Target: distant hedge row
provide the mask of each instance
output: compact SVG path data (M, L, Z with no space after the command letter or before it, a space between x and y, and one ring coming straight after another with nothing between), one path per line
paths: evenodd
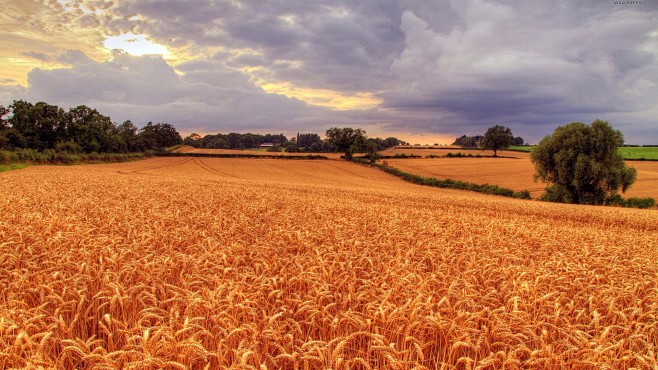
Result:
M426 186L472 191L482 193L509 197L523 199L531 199L530 193L526 190L518 192L511 189L501 187L496 185L486 184L479 184L471 183L459 180L455 180L447 179L443 180L431 177L425 177L405 172L396 168L384 165L374 164L360 158L354 160L359 163L377 168L383 171L403 179L404 180L413 183Z
M21 148L10 151L0 150L0 164L22 163L41 164L71 164L105 162L123 162L143 159L152 156L153 152L135 153L83 153L73 154L52 149L47 149L40 151L35 149Z
M320 160L329 159L325 156L321 155L278 155L256 154L245 154L223 153L184 153L162 152L158 152L155 156L168 157L198 157L221 158L248 158L271 159L287 159L310 160Z

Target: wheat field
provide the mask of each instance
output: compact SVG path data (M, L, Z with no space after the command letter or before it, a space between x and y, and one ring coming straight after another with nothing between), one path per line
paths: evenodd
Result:
M113 369L553 369L572 368L649 369L658 367L658 211L548 204L411 185L373 169L338 161L287 161L272 159L157 158L124 164L69 166L39 166L0 174L0 368Z
M531 162L529 153L506 151L498 153L506 158L426 158L430 155L443 156L449 152L469 155L493 155L493 151L488 151L449 149L392 149L382 152L387 155L404 154L410 154L422 156L424 158L402 159L386 159L388 164L403 171L423 176L444 179L448 178L481 184L489 183L519 191L528 190L533 198L539 198L548 184L534 181L535 165ZM628 197L652 197L658 200L658 161L626 161L627 165L638 170L637 180L623 196Z

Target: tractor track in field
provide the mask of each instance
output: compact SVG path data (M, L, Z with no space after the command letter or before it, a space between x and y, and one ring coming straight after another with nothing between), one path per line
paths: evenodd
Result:
M224 177L234 178L235 179L239 179L239 177L230 174L225 172L223 172L213 168L207 164L202 161L204 160L197 158L193 158L192 160L197 166L201 168L207 172Z
M120 171L116 171L121 174L128 175L132 174L147 175L142 171L155 170L170 167L177 166L189 162L191 158L186 158L174 162L162 165L152 166L147 166L135 169L123 171L119 170Z

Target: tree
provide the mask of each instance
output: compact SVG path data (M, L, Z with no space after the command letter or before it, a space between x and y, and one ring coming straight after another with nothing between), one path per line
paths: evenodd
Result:
M71 108L67 114L68 120L66 127L66 133L68 138L78 144L86 153L97 152L116 152L119 144L115 141L116 129L110 118L101 114L95 109L82 105L74 108Z
M41 150L54 148L57 143L64 140L66 133L66 119L64 110L56 106L41 102L34 104L23 100L13 101L13 103L10 107L12 114L7 122L15 132L14 135L22 137L25 143L25 147ZM14 146L20 147L22 144L15 142Z
M188 145L193 147L198 148L201 146L202 142L201 143L202 138L199 134L193 133L188 136L184 138L183 143L184 145Z
M139 135L144 149L148 150L149 149L163 148L181 144L184 141L173 125L166 123L160 123L154 124L150 122L141 130Z
M344 152L346 160L352 160L353 154L361 150L361 146L365 143L365 131L360 129L344 128L330 128L326 133L327 141L335 145L337 149Z
M455 141L451 144L469 148L477 147L480 143L481 142L483 137L481 135L471 136L462 135L461 137L455 139Z
M210 141L206 144L205 148L212 149L226 149L228 148L228 144L226 140L224 138L220 137L216 137Z
M545 137L531 153L531 159L536 167L535 179L540 179L550 184L542 199L559 202L587 204L602 204L609 198L615 196L619 188L623 193L632 185L637 176L637 169L627 166L618 152L618 148L623 145L624 140L621 132L613 129L606 121L596 120L589 126L583 123L576 122L556 128L553 134Z
M311 147L315 144L321 142L321 137L317 134L314 133L300 134L298 132L295 144L298 147L303 148L308 151L310 147Z
M521 137L514 137L513 141L513 145L518 146L523 146L525 143L524 139Z
M131 152L137 151L139 146L137 133L138 131L137 127L129 120L127 120L117 127L118 135L122 142L125 149L124 151Z
M510 128L499 125L495 125L487 130L482 140L481 144L484 149L489 149L494 151L494 157L497 157L497 151L503 149L507 148L513 143L514 139Z

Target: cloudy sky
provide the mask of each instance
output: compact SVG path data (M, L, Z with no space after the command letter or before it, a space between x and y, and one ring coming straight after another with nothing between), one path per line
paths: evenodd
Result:
M560 0L533 2L518 0L326 0L1 0L0 5L0 104L7 105L16 99L47 102L67 109L84 103L119 122L130 119L140 127L148 121L173 123L182 134L228 132L281 133L322 132L332 126L364 127L370 136L395 136L413 143L450 143L455 136L481 134L496 123L511 127L514 134L534 143L560 125L575 121L606 120L625 134L627 144L658 144L658 1Z

